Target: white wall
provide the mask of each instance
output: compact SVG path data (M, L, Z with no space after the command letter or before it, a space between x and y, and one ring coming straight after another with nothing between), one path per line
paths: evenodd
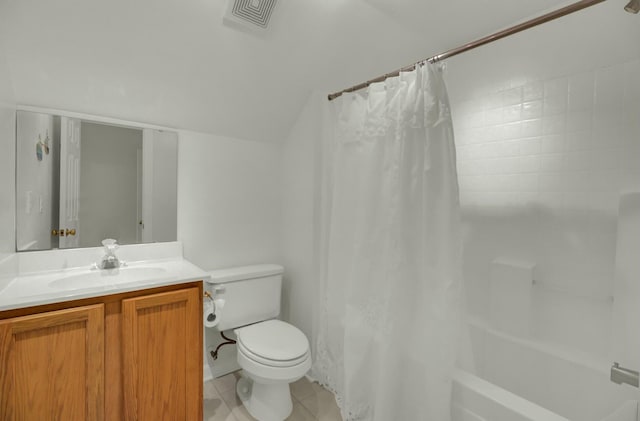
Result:
M280 148L276 145L242 140L193 132L181 132L179 136L178 169L178 240L183 241L185 257L204 269L211 269L259 263L281 263L281 199Z
M126 128L94 123L82 122L81 129L81 163L79 225L80 247L98 247L104 238L114 238L121 244L131 244L136 243L138 193L137 188L137 151L142 148L142 130Z
M640 39L639 17L624 13L617 2L606 3L450 59L447 73L456 133L464 229L464 267L471 312L486 318L490 299L490 262L498 257L535 263L530 325L523 327L521 334L602 356L608 354L610 329L618 199L620 191L640 189L640 82L640 45L630 40Z
M322 108L326 103L325 93L316 93L310 96L282 146L282 158L283 202L282 217L283 239L283 261L285 269L283 295L283 317L298 327L310 338L312 337L313 309L315 303L316 259L315 229L318 192L317 175L322 131Z
M15 184L15 104L12 84L4 52L4 45L0 37L0 150L3 150L0 154L0 260L7 254L12 253L15 249L15 203L14 198Z
M150 136L150 141L145 140L144 147L150 146L152 150L150 155L152 168L151 173L151 210L148 214L144 209L145 202L143 200L143 214L145 214L145 230L147 229L146 223L148 222L151 229L151 237L153 242L175 241L177 237L177 170L178 134L170 131L146 130L144 136ZM143 196L146 185L146 179L143 183ZM146 221L147 215L152 220ZM148 163L145 159L143 166Z

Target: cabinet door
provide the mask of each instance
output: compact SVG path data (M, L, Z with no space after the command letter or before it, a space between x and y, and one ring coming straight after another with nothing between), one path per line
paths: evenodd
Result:
M0 421L51 420L73 420L102 421L104 417L104 327L103 304L99 304L9 319L0 321Z
M181 290L139 297L123 300L122 310L123 320L123 352L124 400L125 420L130 421L184 420L202 420L202 350L201 293L199 288L189 288Z

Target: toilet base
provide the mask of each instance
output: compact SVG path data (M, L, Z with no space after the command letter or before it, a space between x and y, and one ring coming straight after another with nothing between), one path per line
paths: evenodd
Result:
M243 404L249 413L255 418L260 421L281 421L287 418L292 412L292 403L289 386L289 382L281 382L266 384L259 383L248 377L242 377L237 381L236 391Z

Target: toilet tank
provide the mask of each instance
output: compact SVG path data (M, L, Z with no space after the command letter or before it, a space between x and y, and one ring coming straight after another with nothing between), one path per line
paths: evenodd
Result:
M283 266L271 264L257 265L229 268L209 272L211 278L208 282L208 289L216 299L220 298L225 300L224 306L220 313L220 323L215 327L219 330L226 330L243 326L278 317L280 311Z

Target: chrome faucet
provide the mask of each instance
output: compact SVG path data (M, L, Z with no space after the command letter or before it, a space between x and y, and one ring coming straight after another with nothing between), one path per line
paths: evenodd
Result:
M105 254L102 258L99 264L97 265L99 269L113 269L121 267L121 263L115 254L115 252L119 246L116 240L112 239L106 239L101 242L105 250Z
M619 385L625 383L635 387L639 387L639 372L622 367L615 361L610 372L610 380L615 383Z

